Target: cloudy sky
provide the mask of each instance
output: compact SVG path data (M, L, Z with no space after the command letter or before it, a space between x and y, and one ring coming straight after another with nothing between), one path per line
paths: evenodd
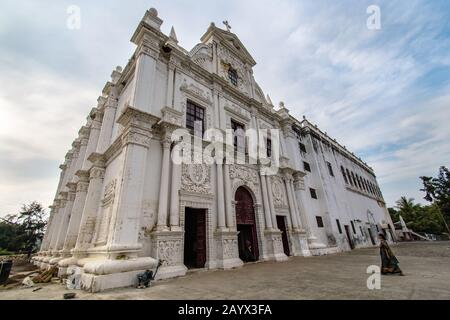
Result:
M369 163L376 171L382 189L389 206L403 194L422 202L419 175L436 175L439 165L450 165L450 0L369 1L361 0L326 1L310 0L263 1L259 0L193 1L105 0L89 1L39 0L1 0L0 20L0 215L18 212L21 204L36 200L47 206L52 203L59 176L59 166L89 111L93 107L113 68L118 65L124 66L133 51L133 45L128 41L147 8L156 7L164 23L162 29L167 35L173 24L181 45L188 50L194 47L211 22L219 26L226 19L258 63L255 69L255 76L263 90L271 96L275 104L283 100L293 114L300 117L304 115ZM366 11L369 5L378 5L381 10L381 30L369 30L366 23L369 16ZM67 10L73 4L81 9L81 27L78 31L67 28Z

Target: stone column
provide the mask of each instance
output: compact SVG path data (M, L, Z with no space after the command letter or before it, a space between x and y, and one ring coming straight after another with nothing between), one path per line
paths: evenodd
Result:
M107 150L111 143L112 131L113 131L115 116L116 118L117 102L115 99L108 99L105 106L103 113L103 119L96 149L96 153L103 154Z
M287 192L288 203L289 205L289 209L294 230L298 230L299 226L297 212L294 202L295 202L294 197L291 186L292 186L292 182L291 178L287 177L285 177L284 181Z
M235 225L233 217L232 202L233 201L231 192L232 192L231 188L230 173L230 165L225 163L224 168L224 176L225 198L225 205L226 217L227 227L231 230L232 230L236 229L236 225Z
M40 250L42 253L47 251L49 247L49 241L51 237L51 230L56 209L56 207L54 203L53 205L49 207L51 209L50 214L46 230L42 243Z
M58 250L62 250L64 245L66 235L70 219L76 192L76 184L70 183L68 183L68 187L69 191L67 193L67 201L63 216L62 215L62 220L57 241L56 249Z
M91 243L94 231L94 226L97 219L97 213L99 208L102 192L105 169L104 159L102 155L94 153L89 158L93 165L89 172L89 183L82 213L75 247L72 252L75 258L80 258L86 255Z
M58 211L55 217L54 222L54 226L52 232L50 243L51 255L55 254L57 250L57 242L62 223L63 217L67 202L67 192L61 192L58 201L59 202Z
M87 193L89 185L89 172L82 171L78 171L77 174L79 180L76 187L76 193L75 200L73 204L72 212L68 228L67 229L67 233L62 253L63 256L67 256L70 254L70 250L74 249L76 244L77 239L86 198Z
M147 154L150 143L152 127L159 119L151 115L132 108L127 108L118 121L125 129L122 137L124 162L122 179L118 199L118 205L111 219L111 233L108 237L108 242L106 248L108 252L108 259L114 259L119 255L126 255L132 257L136 257L137 251L141 249L142 245L138 243L140 223L140 219L142 212L142 205L146 166ZM166 162L170 162L170 150L168 150L169 154Z
M168 62L168 76L167 89L166 102L166 106L170 108L173 108L174 85L175 81L175 65L173 61ZM173 57L170 58L173 59Z
M78 181L78 177L76 174L78 170L81 170L83 165L87 150L90 132L90 128L86 127L82 127L79 132L79 148L77 160L73 169L73 176L71 180L72 182L76 182Z
M155 88L156 76L156 67L160 49L158 41L155 39L150 39L150 34L147 39L141 39L132 39L133 42L138 45L136 66L135 71L135 85L132 100L132 107L138 110L152 114L157 114L157 110L154 110L152 100L154 97L153 91L150 89Z
M313 221L311 221L311 217L306 211L303 204L304 199L303 198L304 193L305 189L303 177L294 175L295 180L295 185L292 186L296 200L295 204L297 208L302 226L306 231L308 239L308 243L309 249L322 249L327 247L324 244L319 242L317 238L314 234L312 226Z
M261 171L260 173L261 181L261 185L263 197L263 205L265 217L266 225L266 229L271 230L273 229L270 207L269 204L267 187L266 176Z
M274 206L273 194L272 187L271 177L269 176L266 177L267 186L268 198L269 202L269 206L271 214L273 228L276 230L278 230L277 222L276 217L276 212Z
M216 176L217 184L217 195L218 217L218 224L217 226L219 230L226 230L225 213L224 191L223 176L223 164L221 163L217 163L216 168L217 166L217 178Z
M176 164L172 162L172 179L171 183L170 214L170 225L172 231L181 231L180 228L179 204L179 193L181 178L181 165Z
M170 165L171 161L170 152L170 148L171 144L169 139L167 136L162 142L163 151L161 176L158 212L157 229L159 231L168 231L167 223L168 203L169 187Z
M92 164L88 159L90 155L96 151L100 135L102 124L102 119L103 115L95 109L92 115L94 118L91 124L89 138L81 170L87 171L91 168Z

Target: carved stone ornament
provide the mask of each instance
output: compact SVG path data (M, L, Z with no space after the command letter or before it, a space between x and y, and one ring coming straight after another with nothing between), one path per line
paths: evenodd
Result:
M182 240L162 240L158 242L157 248L158 252L158 259L162 261L162 266L165 267L170 266L174 266L179 264L179 258L182 254L181 250L182 244Z
M89 183L87 182L79 181L77 185L77 187L76 192L79 193L86 193L88 189L89 185Z
M90 171L90 179L104 179L105 169L96 167L92 167Z
M233 259L238 257L238 246L237 239L224 239L222 242L223 249L223 253L224 259Z
M272 190L274 202L275 206L280 207L286 206L286 200L285 202L283 182L280 177L272 177Z
M249 81L248 76L248 72L246 68L244 63L231 52L223 46L219 44L218 48L218 52L219 58L221 62L220 74L219 75L223 78L228 81L228 71L230 67L236 70L238 77L238 89L242 92L247 95L249 94L248 89L248 85Z
M233 179L239 179L244 181L249 184L253 185L257 185L259 183L258 176L258 171L250 168L236 165L230 165L230 178Z
M180 87L180 90L192 96L209 105L212 105L213 101L210 93L206 91L194 84L188 84L185 78L184 80Z
M183 126L183 113L180 112L171 108L166 107L162 109L163 116L162 120L166 123L176 126L181 127Z
M211 167L205 164L192 164L188 165L183 163L182 168L182 189L186 191L191 192L205 194L212 194L211 179Z
M103 201L102 201L104 206L105 206L112 202L114 198L116 189L117 179L114 179L106 185L104 193Z

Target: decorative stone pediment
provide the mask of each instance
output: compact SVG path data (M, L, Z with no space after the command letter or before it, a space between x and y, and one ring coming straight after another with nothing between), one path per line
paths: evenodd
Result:
M224 108L229 112L235 115L244 120L249 121L251 120L251 113L242 107L229 101L228 100L225 104Z
M193 62L200 66L204 69L208 71L211 71L212 67L213 56L212 49L212 45L208 45L204 44L200 43L202 44L198 44L191 52L190 55Z
M184 79L184 80L180 87L180 90L192 96L205 103L209 105L212 105L213 101L210 93L204 90L198 86L192 83L188 84L186 79Z
M162 109L163 118L161 120L167 124L179 127L183 127L183 113L171 108L166 107Z

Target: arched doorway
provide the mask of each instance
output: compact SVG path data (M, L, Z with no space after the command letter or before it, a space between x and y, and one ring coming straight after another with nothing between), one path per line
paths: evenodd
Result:
M241 187L236 191L235 198L236 220L238 235L239 256L242 261L247 262L257 261L259 258L259 253L256 226L256 221L254 209L254 202L251 194L246 188Z

